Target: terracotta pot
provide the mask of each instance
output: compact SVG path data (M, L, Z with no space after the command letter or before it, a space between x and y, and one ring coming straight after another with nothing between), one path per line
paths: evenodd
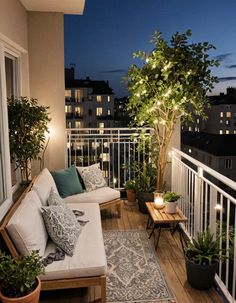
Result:
M136 194L135 190L131 189L126 189L126 192L128 203L133 204L137 203L136 202Z
M39 303L40 292L41 288L41 282L39 278L37 278L38 282L38 284L35 290L29 294L23 297L15 298L11 298L5 297L0 291L0 298L2 302L3 303Z
M177 213L176 212L177 202L165 202L165 212L171 214Z

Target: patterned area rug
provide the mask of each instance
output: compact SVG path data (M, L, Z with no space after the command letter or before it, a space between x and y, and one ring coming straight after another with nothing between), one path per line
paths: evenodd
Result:
M128 230L130 231L116 231L104 231L103 233L108 265L107 292L107 303L138 303L175 302L162 274L155 251L153 246L153 242L148 239L148 235L146 231Z

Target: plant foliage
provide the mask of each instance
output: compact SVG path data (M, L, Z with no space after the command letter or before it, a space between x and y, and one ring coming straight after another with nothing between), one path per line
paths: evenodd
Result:
M188 245L186 249L186 256L192 261L198 264L203 265L209 265L217 262L221 259L225 258L219 248L219 236L215 241L214 239L214 235L210 232L209 228L204 231L200 233L197 234L197 240L193 239Z
M157 31L153 36L151 41L154 45L154 49L149 53L144 51L140 51L134 54L134 58L138 58L143 61L143 65L139 66L133 64L128 71L128 88L131 94L128 101L127 109L132 120L132 126L141 127L149 127L153 128L153 136L155 143L158 148L157 169L157 190L163 190L164 180L164 172L167 161L167 150L175 125L180 119L186 121L193 120L195 114L205 117L204 111L208 101L206 93L212 89L215 82L217 82L217 78L211 75L211 67L218 66L217 60L210 60L208 52L215 47L207 42L199 43L192 43L188 41L191 36L191 31L189 30L183 34L177 33L173 35L170 43L164 40L161 33Z
M46 132L48 132L48 123L50 119L47 111L48 107L37 104L37 99L30 99L30 100L26 97L15 98L11 97L13 98L8 99L8 107L9 129L10 150L11 156L12 161L16 161L16 168L20 168L23 173L24 170L27 182L28 182L29 172L29 162L32 160L40 159L39 155L44 148L44 144L46 139Z
M141 162L134 162L133 166L135 174L135 178L136 190L140 192L152 193L155 190L156 186L156 167L151 163L144 160Z
M41 261L41 257L39 256L38 251L34 251L28 256L22 256L17 259L15 259L9 255L7 255L4 253L0 252L0 274L1 290L4 295L11 298L16 298L24 296L30 293L36 288L37 284L37 277L42 273L44 273L44 267Z
M164 201L169 202L176 202L180 197L180 195L175 192L166 191L168 192L164 193L163 197Z
M127 189L136 190L136 185L135 180L127 180L124 185L124 188Z

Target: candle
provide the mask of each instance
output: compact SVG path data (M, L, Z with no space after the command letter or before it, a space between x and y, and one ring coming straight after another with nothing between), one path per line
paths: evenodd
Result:
M160 209L164 207L163 197L163 193L161 192L154 192L154 201L155 205L154 203L155 208L156 208Z

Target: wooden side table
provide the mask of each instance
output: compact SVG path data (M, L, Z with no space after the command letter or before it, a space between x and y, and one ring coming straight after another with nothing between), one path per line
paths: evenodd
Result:
M153 202L146 202L146 206L148 210L149 215L146 228L148 229L152 228L152 230L149 236L150 239L153 234L154 234L155 229L159 228L158 229L157 240L156 239L155 249L157 249L161 232L161 230L164 224L171 224L175 225L175 226L171 233L173 235L176 230L180 231L179 232L182 248L184 248L183 243L183 237L182 232L183 232L179 225L179 223L183 223L188 221L187 217L183 215L183 214L179 208L177 206L177 212L174 214L169 214L165 212L165 207L162 209L156 209Z

